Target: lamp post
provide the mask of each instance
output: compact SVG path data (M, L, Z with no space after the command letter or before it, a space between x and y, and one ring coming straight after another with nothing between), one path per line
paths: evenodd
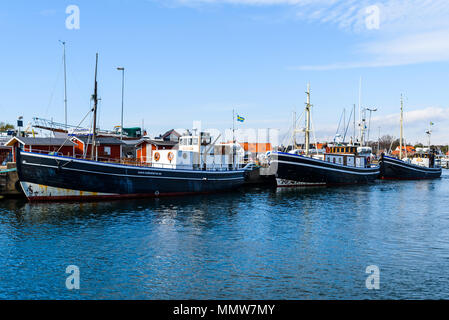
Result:
M369 119L368 130L368 135L367 139L369 143L370 128L371 116L372 111L373 112L376 112L377 110L377 108L372 109L368 108L365 109L368 110L370 113Z
M121 130L120 139L123 140L123 120L124 102L124 76L125 68L123 67L117 67L118 72L119 71L122 71L122 97L121 114Z

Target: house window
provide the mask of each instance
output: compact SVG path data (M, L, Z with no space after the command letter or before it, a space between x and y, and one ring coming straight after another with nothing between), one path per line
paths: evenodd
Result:
M110 156L111 154L111 147L106 147L108 146L104 147L104 154Z

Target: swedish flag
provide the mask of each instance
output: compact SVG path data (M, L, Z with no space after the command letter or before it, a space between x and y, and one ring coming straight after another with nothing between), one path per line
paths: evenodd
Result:
M237 121L242 122L246 121L245 120L245 118L240 116L241 115L237 115Z

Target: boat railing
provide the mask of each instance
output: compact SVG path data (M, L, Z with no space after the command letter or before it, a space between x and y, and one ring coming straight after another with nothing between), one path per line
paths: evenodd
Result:
M186 170L193 170L202 171L204 170L204 166L198 164L192 165L183 165L169 164L149 162L144 162L138 159L134 158L113 158L101 156L97 156L95 160L103 163L119 164L135 166L153 168L173 169ZM33 150L31 151L25 150L26 152L30 152L49 155L79 159L84 160L92 160L90 156L85 156L81 154L64 154L60 152L44 150ZM236 169L227 164L211 164L206 167L208 171L230 171L240 169L244 166L238 165Z

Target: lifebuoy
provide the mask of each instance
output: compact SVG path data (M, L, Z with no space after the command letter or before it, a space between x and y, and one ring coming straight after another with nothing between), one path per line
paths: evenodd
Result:
M171 162L174 158L174 154L171 152L169 152L167 156L169 161Z
M159 161L160 159L160 153L158 152L157 151L154 155L154 159L155 161Z

